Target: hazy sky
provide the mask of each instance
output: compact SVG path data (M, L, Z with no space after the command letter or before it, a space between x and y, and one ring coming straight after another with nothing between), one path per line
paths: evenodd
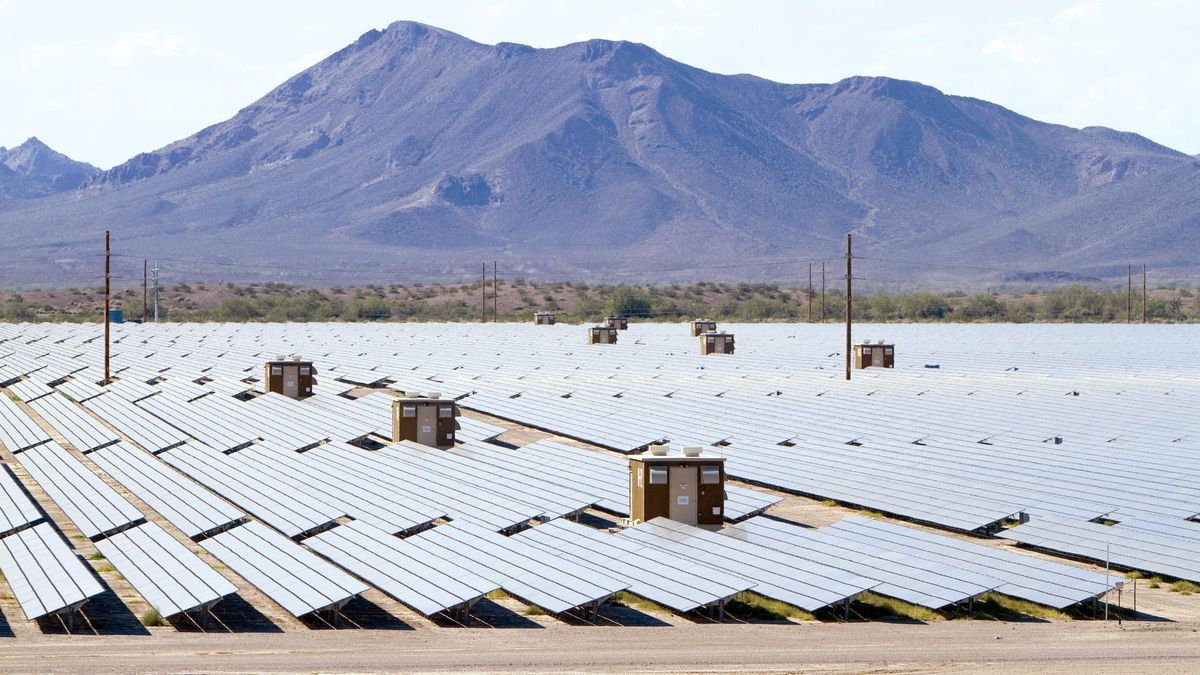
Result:
M1075 126L1102 125L1141 133L1159 142L1192 154L1200 150L1200 0L1090 1L837 1L583 0L276 1L179 3L156 1L59 2L0 0L0 145L14 146L34 134L55 149L105 168L188 135L228 117L298 71L342 47L367 30L404 18L445 28L484 43L506 41L548 47L595 37L641 41L680 61L721 73L750 73L783 82L830 82L852 75L884 75L921 81L950 93L984 98L1038 119Z

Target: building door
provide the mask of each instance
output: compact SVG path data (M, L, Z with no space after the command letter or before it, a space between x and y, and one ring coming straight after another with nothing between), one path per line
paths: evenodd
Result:
M874 367L884 367L884 349L881 347L876 347L872 349L872 361L871 365Z
M283 374L284 381L283 388L283 394L288 397L299 398L298 373L297 367L283 367Z
M435 447L438 446L437 427L437 407L430 405L417 406L417 442L421 444Z
M669 470L669 518L678 522L693 525L697 525L698 495L698 474L696 466L671 466Z

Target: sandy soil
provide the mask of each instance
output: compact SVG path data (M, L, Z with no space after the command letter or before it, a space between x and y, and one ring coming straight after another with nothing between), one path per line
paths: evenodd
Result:
M554 625L531 629L356 630L333 632L290 631L268 636L252 634L218 635L187 634L156 629L151 637L116 636L99 638L46 636L0 643L0 667L6 671L37 672L397 672L827 672L1051 672L1066 673L1193 672L1200 667L1198 624L1112 623L999 623L957 621L926 625L880 623L779 625L696 625L632 628Z

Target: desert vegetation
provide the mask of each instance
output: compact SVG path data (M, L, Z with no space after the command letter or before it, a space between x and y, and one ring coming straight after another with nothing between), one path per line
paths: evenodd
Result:
M809 296L807 289L771 284L701 282L663 285L595 285L568 282L538 283L515 279L501 282L495 296L491 284L454 284L370 285L358 287L305 288L283 284L174 284L161 289L159 308L161 321L481 321L481 303L490 322L494 305L498 321L528 321L534 311L555 311L562 322L591 322L615 313L643 320L678 321L699 317L738 322L809 321L843 321L846 301L839 289ZM1133 295L1131 313L1125 290L1073 284L1056 288L967 293L957 291L867 292L854 297L854 319L865 322L1109 322L1142 321L1143 304L1140 292ZM104 303L101 288L74 288L0 294L0 317L7 322L49 321L78 322L99 320ZM1145 303L1146 319L1153 322L1191 322L1200 320L1200 291L1163 286L1150 290ZM141 319L143 298L140 289L121 289L113 295L113 307L123 309L126 319Z

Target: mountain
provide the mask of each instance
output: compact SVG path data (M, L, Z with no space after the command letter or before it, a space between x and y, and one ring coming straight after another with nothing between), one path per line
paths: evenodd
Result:
M89 164L76 161L52 149L33 136L20 145L11 149L0 146L0 198L18 199L39 197L80 188L88 180L100 173L99 169Z
M24 280L90 273L102 228L114 231L114 250L132 257L168 258L176 276L351 282L475 275L479 261L498 258L507 274L554 274L600 281L675 277L797 278L800 259L838 256L846 232L856 233L856 252L892 276L997 277L1014 272L1094 274L1133 259L1194 270L1197 247L1176 246L1181 236L1195 240L1197 160L1135 134L1041 123L985 101L948 95L923 84L879 77L854 77L831 84L781 84L750 76L713 74L672 60L642 44L597 39L546 50L506 43L489 46L422 24L402 22L371 31L223 122L88 178L81 188L33 200L0 200L0 230L23 254L1 273Z

